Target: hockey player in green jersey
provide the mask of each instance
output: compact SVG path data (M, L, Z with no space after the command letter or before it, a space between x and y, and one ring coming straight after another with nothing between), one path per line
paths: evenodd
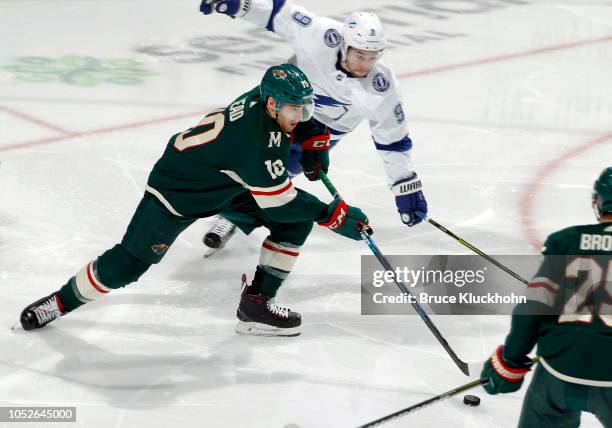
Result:
M513 312L511 329L505 341L485 364L481 376L491 380L483 386L489 394L514 392L519 389L532 364L527 355L537 342L537 350L540 360L524 400L519 428L579 427L581 411L593 413L605 427L612 427L612 167L607 167L594 184L593 204L599 224L573 226L552 234L547 238L543 251L544 259L537 273L528 286L526 303L517 305Z
M287 63L267 69L259 86L239 97L226 108L211 112L196 126L171 137L163 154L150 173L143 197L135 212L122 241L85 266L56 292L26 307L21 314L21 324L25 330L40 328L88 302L135 281L152 265L160 261L179 234L198 219L221 213L248 233L258 226L265 226L271 232L262 244L259 262L252 283L248 286L243 274L243 290L237 313L239 321L236 329L238 333L269 335L296 335L300 333L301 319L299 314L275 304L274 298L278 289L291 271L299 252L315 222L349 238L360 240L359 230L368 220L360 209L348 206L338 197L329 206L308 193L294 187L286 170L292 134L298 124L303 150L323 153L329 149L329 132L308 125L314 109L312 88L307 78L299 68Z

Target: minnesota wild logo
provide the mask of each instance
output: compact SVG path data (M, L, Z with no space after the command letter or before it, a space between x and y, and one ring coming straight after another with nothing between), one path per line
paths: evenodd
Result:
M276 69L272 71L273 76L277 79L286 79L287 76L284 70L278 69Z
M168 250L169 246L165 244L156 244L151 246L151 250L156 254L159 255L163 253Z
M115 58L105 59L88 56L68 55L55 58L38 56L26 56L17 58L15 63L1 66L0 68L11 72L16 80L27 82L58 82L72 85L89 87L106 84L127 85L135 85L143 83L145 78L159 74L144 68L144 62L136 60L123 58Z

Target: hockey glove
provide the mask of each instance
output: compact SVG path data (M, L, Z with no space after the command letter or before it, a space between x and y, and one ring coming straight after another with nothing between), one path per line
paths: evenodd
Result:
M200 6L200 10L203 14L208 15L215 12L228 15L232 17L242 17L247 13L250 7L250 0L203 0Z
M302 122L297 125L293 132L294 142L300 144L302 151L302 155L300 159L304 174L310 181L314 181L318 180L318 171L321 170L326 173L328 172L329 164L330 133L326 126L312 119L306 122Z
M418 211L426 214L428 210L426 201L421 189L422 187L421 181L417 176L415 172L414 174L407 178L397 182L392 186L392 190L395 195L397 209L401 216L402 222L411 227L423 221L416 213Z
M348 206L341 198L336 197L332 203L328 206L326 218L318 221L319 225L326 227L343 236L356 240L361 240L360 231L362 227L368 224L368 218L359 208Z
M514 392L520 389L526 373L529 372L533 362L526 355L519 361L504 356L504 347L500 345L490 359L485 362L480 378L488 378L489 382L482 385L488 394L508 393Z

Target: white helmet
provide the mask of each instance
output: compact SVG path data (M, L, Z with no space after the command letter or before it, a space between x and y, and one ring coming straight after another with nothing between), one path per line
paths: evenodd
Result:
M347 58L348 46L365 51L377 51L381 52L387 47L387 38L379 18L374 13L366 12L354 12L344 21L342 32L342 39L341 48L343 57Z

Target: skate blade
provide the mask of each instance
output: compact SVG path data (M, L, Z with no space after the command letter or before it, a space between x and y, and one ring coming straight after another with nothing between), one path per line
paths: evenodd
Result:
M224 249L224 247L219 247L221 248L209 248L206 252L203 257L206 259L211 257L218 253Z
M220 246L221 247L216 248L210 247L204 242L204 244L207 249L206 253L204 254L204 258L209 258L216 254L225 248L228 242L231 238L236 232L236 228L233 229L223 241Z
M239 321L235 329L236 333L243 335L266 336L270 337L273 336L278 336L293 337L301 334L301 326L290 328L279 328L260 323Z
M23 330L23 328L21 324L21 322L18 322L11 326L10 330L14 331L17 330Z

